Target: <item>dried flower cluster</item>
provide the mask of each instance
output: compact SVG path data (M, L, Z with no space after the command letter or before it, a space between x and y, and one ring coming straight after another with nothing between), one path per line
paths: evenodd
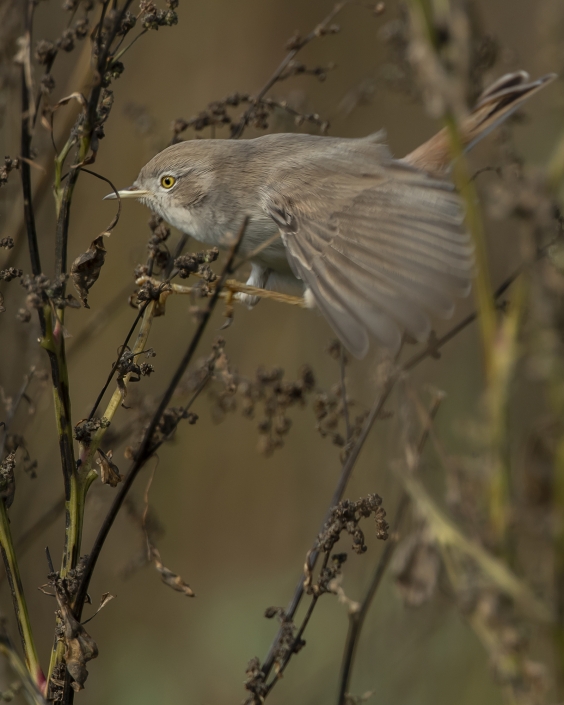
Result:
M382 506L382 498L376 494L369 494L366 498L362 498L355 502L348 500L343 500L336 506L332 510L324 528L317 538L316 549L325 553L329 553L340 538L343 532L349 533L353 540L352 548L357 553L364 553L367 549L364 540L364 534L359 525L361 519L374 515L376 527L376 537L381 540L387 540L389 527L385 519L386 513Z
M278 112L283 112L291 116L294 120L296 127L308 124L318 127L321 134L326 134L330 126L329 120L323 119L318 113L307 113L299 111L286 100L278 100L268 97L264 97L258 100L248 93L234 93L221 100L211 102L206 109L189 119L178 118L172 125L173 136L172 143L179 141L179 136L189 128L199 132L208 127L220 127L229 126L232 137L239 128L241 117L236 117L231 114L230 109L245 105L249 106L248 124L257 129L263 131L269 129L269 119ZM291 76L304 75L313 75L321 81L325 80L328 71L334 66L309 68L296 61L279 80L283 80Z
M43 274L35 276L25 274L21 277L21 284L27 292L25 304L28 311L38 309L43 305L45 301L51 301L55 307L59 309L67 307L76 308L80 308L80 303L70 294L65 294L65 286L68 279L68 275L62 275L58 278L50 279Z
M210 249L196 253L182 255L174 260L174 266L178 271L178 275L183 279L188 278L191 274L195 274L206 282L211 282L216 281L217 276L211 269L209 265L217 260L219 253L219 249L215 247Z
M287 617L284 608L280 607L270 607L265 610L264 616L268 619L272 619L276 617L280 624L280 635L275 656L275 669L279 671L290 655L298 653L306 644L305 640L297 636L297 628L293 621Z
M94 433L100 429L107 429L110 425L109 419L103 418L94 418L85 420L78 423L74 428L74 438L80 443L85 446L91 445L90 444Z
M20 163L19 159L15 158L13 159L7 156L4 159L4 164L0 168L0 187L4 186L8 181L8 177L11 171L15 169L19 169ZM6 245L0 245L1 246L6 247ZM8 239L11 240L11 238Z
M152 348L137 353L133 352L126 346L119 358L116 368L117 375L116 380L124 401L127 394L127 387L125 383L126 376L129 382L139 382L142 376L150 376L154 371L154 365L145 362L140 364L135 359L141 355L145 355L148 359L157 356Z
M257 370L254 379L243 377L232 370L224 349L216 360L214 371L214 380L219 383L219 388L213 387L210 393L214 403L212 411L215 421L221 421L227 413L236 411L240 399L241 412L244 417L253 419L260 409L260 417L257 425L260 436L258 449L262 454L269 456L277 449L282 447L292 424L288 414L289 409L293 407L304 407L315 387L315 380L312 369L306 365L302 367L295 381L285 381L283 369L277 368L266 370L262 367Z
M0 501L4 502L7 508L9 508L13 502L15 491L15 485L14 472L16 467L15 450L7 454L0 464Z

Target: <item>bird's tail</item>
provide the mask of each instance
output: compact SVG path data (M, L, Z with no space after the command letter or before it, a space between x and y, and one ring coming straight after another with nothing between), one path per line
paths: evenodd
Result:
M530 81L529 74L524 71L520 71L502 76L482 93L472 111L459 126L462 143L467 151L513 113L527 100L557 77L554 73L548 74L534 81ZM447 131L443 129L422 145L402 159L408 164L433 174L442 175L451 162L451 153L449 137Z

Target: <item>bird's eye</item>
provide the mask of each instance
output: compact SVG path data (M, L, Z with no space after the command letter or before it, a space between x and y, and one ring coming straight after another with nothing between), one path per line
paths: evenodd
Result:
M168 189L172 188L176 182L176 181L175 177L168 175L164 175L161 179L160 183L163 188Z

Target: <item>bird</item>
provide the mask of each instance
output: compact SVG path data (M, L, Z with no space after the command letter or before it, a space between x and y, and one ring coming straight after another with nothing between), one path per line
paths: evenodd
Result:
M150 159L131 186L105 197L137 199L177 229L208 245L226 249L245 218L249 218L238 253L251 259L251 274L246 284L263 289L299 293L320 310L346 349L358 359L367 355L371 338L392 352L397 351L405 334L418 341L428 341L433 317L448 319L454 312L456 298L469 295L473 276L474 254L471 237L465 226L463 201L448 177L451 158L449 138L445 128L402 159L394 158L379 133L357 139L292 133L270 134L251 139L228 140L218 139L190 140L171 145ZM459 126L462 145L469 149L557 76L551 73L532 82L525 70L503 75L481 94L474 108ZM258 298L243 294L241 298L252 307ZM257 247L267 245L253 256Z

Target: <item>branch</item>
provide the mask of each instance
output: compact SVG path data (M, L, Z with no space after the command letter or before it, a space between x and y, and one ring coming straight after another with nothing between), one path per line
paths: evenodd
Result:
M0 443L0 461L2 460L4 455L6 442L14 418L19 406L26 395L26 391L35 373L35 367L32 366L28 375L24 375L24 380L16 398L11 404L10 411L3 425L3 433L1 437L2 439Z
M46 681L39 662L22 583L11 534L6 501L2 496L0 500L0 548L5 567L13 602L15 614L22 643L27 667L30 675L39 692L43 692Z
M330 22L334 19L341 10L348 4L349 0L343 0L335 5L333 9L322 22L321 22L305 37L296 39L290 51L283 60L276 70L253 99L251 104L244 113L239 122L233 126L231 138L235 139L240 137L249 123L254 111L256 107L263 99L268 92L282 77L285 70L297 54L308 44L316 38L323 36L328 32Z
M368 588L360 604L360 610L349 613L349 627L342 662L338 700L338 705L345 705L357 646L365 620L375 595L381 583L382 578L394 553L400 537L399 530L406 510L409 504L409 496L405 489L400 498L396 512L395 521ZM420 458L429 436L430 425L434 420L443 397L442 395L437 395L428 413L428 420L425 426L417 447L417 457Z
M411 370L430 357L436 358L440 349L478 318L477 311L470 314L439 339L431 340L426 348L412 356L392 373L376 398L359 437L342 468L338 483L333 494L330 505L321 525L321 531L332 508L341 500L357 460L373 425L398 380L402 375ZM302 573L293 596L286 610L286 619L292 619L301 601L304 591L304 577ZM282 631L280 628L272 643L261 668L265 678L269 675L272 669ZM499 286L494 295L495 300L502 296L523 270L527 267L523 265L511 275ZM308 570L313 570L319 554L312 548L308 565ZM546 252L546 247L539 252L538 258Z
M99 556L111 528L136 477L157 448L153 442L153 435L179 383L192 359L202 336L206 328L219 297L220 291L230 272L248 223L248 216L244 221L237 235L213 295L202 314L200 322L176 371L171 380L158 408L145 432L142 442L131 467L103 522L89 555L74 603L74 610L76 618L80 620L89 584Z
M222 290L219 294L219 298L231 299L233 293L243 293L258 297L305 308L310 307L303 296L295 296L251 286L237 281L233 279L228 279L223 283ZM201 294L201 289L197 286L188 286L166 283L163 289L163 298L170 294L191 295L195 293ZM137 286L149 282L153 284L162 286L162 282L154 278L145 275L140 277L136 281ZM209 282L210 296L215 296L216 282ZM239 299L232 299L236 301Z
M32 108L30 101L31 87L28 83L29 78L26 68L26 64L30 59L31 32L35 3L31 0L27 6L25 35L27 59L22 62L22 105L21 128L21 154L22 158L20 167L22 183L24 214L32 272L36 276L42 272L38 245L32 196L30 159L31 161L31 126L32 122L30 112Z
M124 4L115 17L113 25L105 40L104 48L100 53L96 67L99 79L93 87L86 106L79 144L76 153L75 163L70 167L58 211L55 250L55 265L56 277L66 273L68 236L70 217L70 207L75 186L81 169L88 155L96 122L96 114L101 91L103 87L101 77L105 70L107 62L111 52L111 45L119 29L122 20L133 0L126 0ZM106 3L102 11L105 12Z

